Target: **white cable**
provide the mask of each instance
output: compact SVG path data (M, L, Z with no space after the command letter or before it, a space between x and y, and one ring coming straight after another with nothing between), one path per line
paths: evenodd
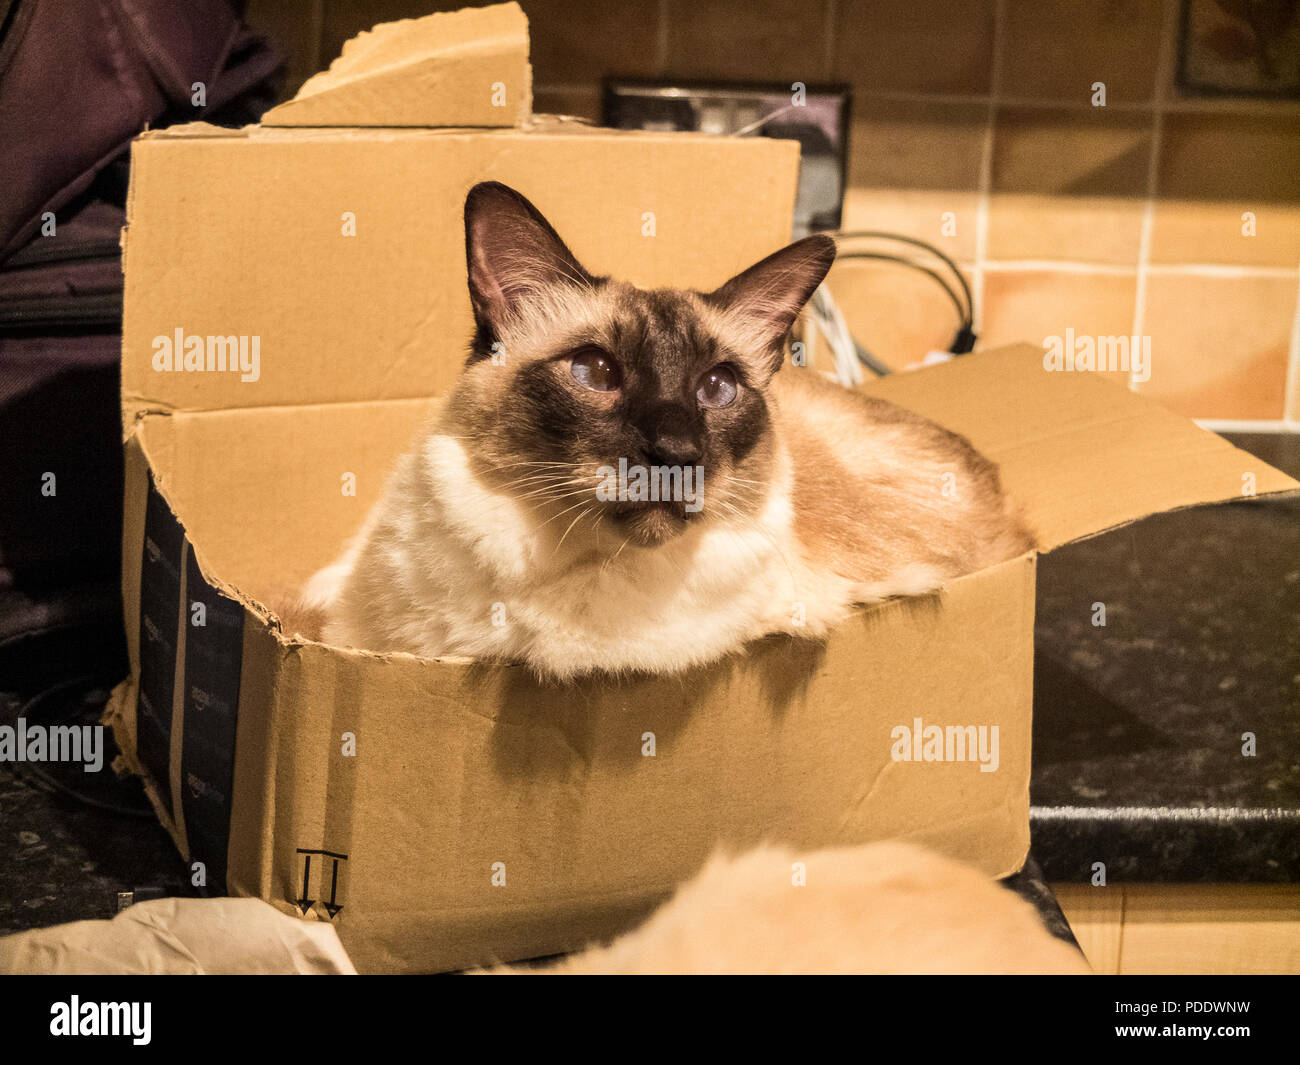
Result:
M843 315L827 287L823 284L815 291L811 303L812 318L815 329L809 331L811 340L815 332L821 332L830 348L834 365L834 376L839 383L847 387L854 387L862 382L863 374L854 341ZM809 355L811 361L811 349Z

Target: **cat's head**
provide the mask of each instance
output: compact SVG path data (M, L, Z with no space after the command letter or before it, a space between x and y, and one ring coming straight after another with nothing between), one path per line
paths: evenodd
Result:
M782 363L787 332L835 258L835 243L827 236L810 236L773 254L709 293L678 289L644 289L587 272L538 210L518 192L491 181L471 188L465 207L468 280L475 321L471 353L450 408L481 476L556 518L562 530L573 520L611 529L614 543L660 544L684 531L692 522L750 514L761 504L772 466L772 425L766 389Z

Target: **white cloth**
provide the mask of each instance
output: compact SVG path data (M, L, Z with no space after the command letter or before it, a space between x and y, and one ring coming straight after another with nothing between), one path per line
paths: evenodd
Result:
M86 920L0 937L0 974L311 974L324 975L357 973L332 926L322 921L306 921L284 914L257 898L184 899L166 898L133 904L110 920Z

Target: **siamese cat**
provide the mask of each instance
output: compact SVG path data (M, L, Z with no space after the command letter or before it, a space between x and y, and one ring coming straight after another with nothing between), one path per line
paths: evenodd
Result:
M471 188L465 206L468 284L476 326L464 372L433 423L398 464L382 497L340 559L307 582L302 605L321 620L320 639L372 651L524 661L540 676L563 680L588 671L674 673L718 659L769 633L821 639L857 605L936 592L946 581L1024 553L1034 542L1000 485L997 469L963 438L899 407L846 390L801 366L782 367L788 331L835 258L835 243L825 235L807 237L767 257L711 292L642 288L586 271L541 213L517 191L490 181Z

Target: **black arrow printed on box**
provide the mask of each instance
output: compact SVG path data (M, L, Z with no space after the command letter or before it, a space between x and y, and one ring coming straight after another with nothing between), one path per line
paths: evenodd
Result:
M332 859L330 898L322 903L332 920L344 907L337 903L338 872L339 862L348 860L348 855L321 849L296 848L296 852L304 856L302 889L300 898L292 901L304 916L317 901L309 896L310 884L311 856L316 855Z

